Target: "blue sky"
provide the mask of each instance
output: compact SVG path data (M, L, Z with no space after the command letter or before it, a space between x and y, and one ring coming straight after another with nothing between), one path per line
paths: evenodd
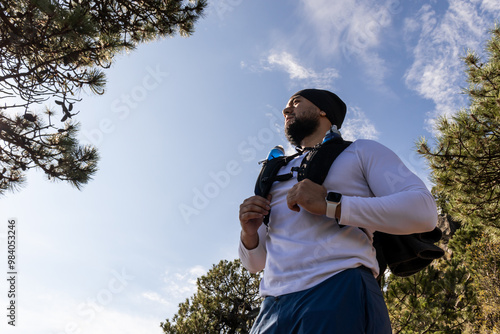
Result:
M84 96L78 106L82 141L96 145L101 153L100 169L92 182L79 191L68 184L49 182L40 171L29 172L27 185L20 191L8 194L0 200L0 265L6 275L6 236L8 219L16 218L18 227L18 311L16 328L7 325L7 315L0 317L0 332L5 333L149 333L161 333L159 322L176 314L178 304L194 293L196 279L221 259L236 259L239 234L238 207L242 200L252 194L259 162L276 144L284 144L281 110L294 92L307 87L325 88L336 92L349 106L342 132L346 139L368 138L377 140L395 151L408 166L431 186L424 161L415 152L415 142L422 136L432 138L432 123L441 115L449 116L468 103L461 89L466 86L463 64L460 59L469 48L481 52L500 10L495 0L403 1L337 0L281 1L211 0L206 17L198 22L195 34L189 38L174 37L142 45L132 52L117 57L113 66L107 72L107 88L104 96ZM5 311L8 302L6 279L0 281L0 304Z

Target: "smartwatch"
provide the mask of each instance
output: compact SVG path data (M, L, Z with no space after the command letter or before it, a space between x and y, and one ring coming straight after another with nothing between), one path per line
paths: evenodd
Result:
M328 192L326 199L327 207L327 209L326 216L330 218L336 218L335 215L337 207L341 202L342 196L342 194L334 192Z

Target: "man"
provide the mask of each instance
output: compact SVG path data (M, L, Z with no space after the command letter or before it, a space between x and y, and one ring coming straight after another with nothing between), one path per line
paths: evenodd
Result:
M419 178L407 169L398 157L387 148L371 140L356 140L336 158L322 186L307 179L298 182L296 176L287 181L275 182L268 197L252 196L241 203L239 215L241 231L239 252L242 263L251 273L265 269L260 286L260 294L265 298L251 333L341 333L371 333L376 334L391 333L390 323L383 296L375 278L378 274L378 265L372 244L373 232L378 231L394 234L408 234L429 231L436 227L437 211L433 197ZM293 94L283 111L285 119L285 132L290 143L309 149L322 142L325 134L339 130L346 114L345 103L331 91L306 89ZM297 157L280 170L279 174L285 174L301 164L302 157ZM270 213L269 226L263 225L263 218Z

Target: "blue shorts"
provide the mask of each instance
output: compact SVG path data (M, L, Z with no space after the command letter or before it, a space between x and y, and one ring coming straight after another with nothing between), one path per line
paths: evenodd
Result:
M346 334L392 334L388 312L379 286L370 270L363 267L349 269L335 275L314 287L306 290L277 297L266 297L262 303L260 312L251 330L251 334L304 334L308 333L313 334L331 333Z

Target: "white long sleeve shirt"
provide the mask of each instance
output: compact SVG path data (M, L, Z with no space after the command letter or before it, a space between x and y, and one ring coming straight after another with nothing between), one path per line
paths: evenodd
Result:
M243 265L251 272L257 272L265 268L259 291L262 296L276 296L307 289L346 269L363 265L371 269L375 275L379 274L375 251L372 245L373 231L380 231L393 234L409 234L433 230L437 222L437 213L435 201L423 182L405 166L395 153L379 143L369 140L357 140L342 152L334 162L323 184L329 192L334 191L342 194L341 215L340 224L346 226L341 228L334 219L309 213L302 208L299 213L289 209L286 202L287 193L297 181L296 175L290 180L283 182L275 182L271 190L272 197L269 227L262 225L259 230L259 246L249 251L240 240L239 253ZM299 166L303 157L300 156L281 169L278 174L288 173L292 167Z

